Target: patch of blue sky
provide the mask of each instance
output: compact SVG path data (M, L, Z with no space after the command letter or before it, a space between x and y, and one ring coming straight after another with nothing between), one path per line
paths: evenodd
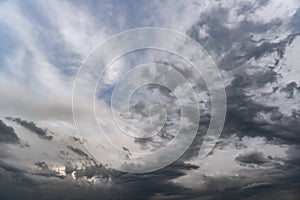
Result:
M57 29L50 21L48 17L41 8L37 5L35 1L20 1L19 6L22 11L22 13L31 23L35 25L37 35L36 35L38 43L38 47L43 53L49 63L61 70L61 72L68 76L74 76L81 63L82 57L77 53L68 47L66 45L61 35Z
M299 32L300 30L300 8L298 8L292 19L290 23L291 25L294 29L294 30Z
M89 13L96 17L96 19L101 21L101 24L110 24L117 32L122 31L133 28L141 27L146 26L158 26L157 21L150 20L154 16L158 17L158 15L154 15L158 9L157 5L153 2L146 0L137 1L127 0L105 0L100 2L96 0L87 1L75 0L77 1L72 1L74 5L78 6L82 6L87 9Z
M144 64L151 62L154 62L151 53L153 53L153 49L143 49L141 50L136 50L122 56L113 62L106 70L103 76L99 81L97 90L96 95L97 98L103 100L108 103L110 103L110 99L115 86L126 73L132 69L139 66L139 65ZM111 77L108 75L112 69L112 71L117 71L116 75Z
M6 66L5 65L5 61L9 55L11 55L15 49L19 46L19 42L18 40L9 29L9 28L6 24L2 23L0 23L0 68L1 72Z
M103 101L109 105L111 104L111 100L112 94L114 90L115 86L115 83L114 85L110 85L102 84L100 89L97 90L95 95L97 99Z
M28 0L24 1L18 1L17 5L22 13L22 15L32 23L38 26L46 29L45 32L48 31L49 28L53 28L53 26L50 21L49 18L49 14L47 17L47 15L43 9L39 6L36 1Z

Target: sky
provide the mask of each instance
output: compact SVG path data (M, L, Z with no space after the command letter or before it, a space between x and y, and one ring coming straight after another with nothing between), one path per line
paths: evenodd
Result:
M0 5L0 192L0 199L164 199L189 199L193 200L228 199L279 199L295 200L300 198L300 134L300 71L298 57L300 50L300 0L253 0L133 1L127 0L75 1L27 1L1 0ZM146 48L133 50L107 64L114 55L141 44L173 48L186 57L158 48ZM119 33L131 33L124 41L115 39ZM156 35L149 26L165 33ZM215 118L218 122L216 127L210 124ZM199 63L201 68L195 67L192 63ZM214 135L204 136L211 131ZM181 43L180 38L188 39ZM187 63L186 56L192 61ZM203 149L208 151L204 156ZM199 68L203 74L198 73Z

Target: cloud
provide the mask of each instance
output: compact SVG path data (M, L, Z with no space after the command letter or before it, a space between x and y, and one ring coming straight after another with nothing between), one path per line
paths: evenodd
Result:
M104 199L247 199L295 199L299 194L299 133L299 92L297 34L299 27L299 11L297 1L260 1L234 2L236 1L202 1L198 4L189 2L163 3L157 1L133 3L127 1L87 2L18 2L1 2L0 26L8 34L1 34L0 79L1 95L0 104L1 116L21 116L21 118L10 118L24 128L36 134L43 140L27 137L27 132L14 124L10 127L0 120L0 143L18 143L20 139L15 132L24 131L21 138L29 139L30 145L26 150L13 146L11 150L14 157L5 158L13 164L8 164L1 161L0 199L54 199L61 198L96 199L100 197ZM79 141L67 139L74 131L72 122L71 93L75 73L83 59L94 46L112 33L143 25L152 26L162 26L185 31L208 50L222 71L227 87L228 108L227 119L222 136L215 148L205 160L196 160L203 138L201 134L206 130L210 120L209 103L203 104L205 112L201 117L199 133L191 147L178 161L161 170L152 173L138 174L123 173L94 162ZM162 131L157 140L136 140L137 145L160 147L173 136L166 131ZM156 97L170 97L170 92L162 88L150 87L146 89ZM144 105L136 104L131 111L144 117L147 113ZM83 97L80 117L84 118L88 114L85 96ZM124 142L114 134L115 129L112 123L108 123L107 131L118 141ZM131 147L135 144L125 142L123 151L134 152ZM193 79L193 71L179 69L181 73ZM37 126L56 128L55 138L48 130ZM106 120L107 114L100 110L98 115ZM173 129L175 125L169 121L165 128ZM177 111L174 107L174 102L169 101L169 107ZM118 74L118 69L110 75ZM90 127L89 131L95 131L94 127ZM296 56L291 56L291 52L295 52ZM20 162L19 158L23 158L24 162Z
M292 98L294 97L294 93L297 92L299 92L300 91L300 87L296 85L298 84L297 83L293 81L293 82L288 83L286 86L287 87L285 87L280 90L288 94L287 98Z
M84 152L80 149L70 146L67 146L68 148L77 154L84 157L89 158L89 156Z
M266 159L263 153L261 152L251 152L249 153L240 155L237 157L236 158L237 161L242 163L251 164L256 164L260 165L265 163L269 161L268 160L267 157Z
M15 131L12 127L8 126L1 120L0 121L0 142L3 143L11 143L15 144L20 142L20 140L15 132Z
M41 138L45 140L52 140L53 136L49 134L47 129L43 129L39 127L33 122L29 122L20 118L16 118L6 117L7 120L13 121L17 123L27 129L36 134Z

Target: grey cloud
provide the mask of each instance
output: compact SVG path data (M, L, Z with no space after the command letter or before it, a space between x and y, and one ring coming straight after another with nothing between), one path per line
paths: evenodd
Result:
M248 153L240 155L237 157L236 158L237 161L242 163L251 164L255 164L260 165L265 163L269 161L268 160L262 152L252 152Z
M225 53L225 56L221 58L221 60L216 57L216 59L219 63L219 68L229 70L236 68L240 66L247 60L251 58L258 58L267 53L271 52L278 50L279 52L283 45L281 42L277 43L272 43L267 41L260 44L256 44L252 39L253 35L264 33L269 30L278 28L280 26L281 22L277 20L269 22L263 23L256 23L246 20L242 21L236 28L230 29L225 26L228 16L229 11L224 8L216 8L206 13L202 14L203 16L199 22L188 31L188 34L196 40L205 47L205 49L211 53L215 53L217 56ZM209 38L202 38L198 35L198 31L204 26L208 27Z
M270 140L278 138L288 143L298 143L300 138L296 127L288 125L286 121L290 122L295 121L291 117L285 116L285 123L278 118L284 117L279 111L277 107L263 105L254 101L253 96L248 96L247 92L263 87L268 83L275 83L279 75L274 69L283 57L286 48L298 35L293 33L275 43L275 39L270 38L269 34L272 30L276 31L284 26L280 19L264 22L255 22L245 19L232 28L226 26L230 10L226 8L217 6L203 13L198 21L187 33L204 47L212 56L217 63L219 68L229 71L233 75L233 80L230 85L226 88L227 100L227 114L225 126L221 137L226 137L235 133L241 136L247 135L252 137L259 136L263 136ZM257 66L264 70L251 74L247 73L246 70L254 66L248 63L249 59L254 59ZM274 59L266 66L260 66L260 58L271 55L269 53L276 53ZM259 113L266 113L271 115L274 121L272 123L262 120L257 122L256 118ZM240 13L246 14L253 11L254 5L249 5L245 7L242 2L240 5ZM208 37L201 37L198 31L206 26ZM199 142L194 142L198 147L201 142L201 137L197 137L196 140L200 140ZM257 9L267 5L267 1L263 2ZM259 36L260 40L254 39L254 36Z
M68 145L67 148L71 150L74 153L78 155L84 159L84 160L88 161L92 164L97 166L98 165L96 161L97 160L93 160L95 159L87 153L82 150L82 149ZM63 151L61 151L62 156L63 160L65 156L69 154L68 153Z
M249 184L246 180L250 177L244 176L207 176L203 177L205 187L204 191L189 189L171 182L171 180L185 175L185 170L201 170L201 166L188 165L182 162L197 156L203 138L200 133L205 132L210 118L209 114L201 117L199 132L192 145L180 160L163 169L152 173L140 174L132 174L114 171L101 165L86 165L80 169L72 164L66 164L66 172L69 176L72 172L76 173L77 180L73 181L66 179L49 179L47 184L41 184L28 178L23 171L1 163L0 168L6 172L1 174L0 191L0 199L70 199L74 198L79 199L130 199L149 199L153 198L162 199L226 199L230 200L239 199L296 199L299 194L299 152L287 152L289 157L283 166L272 165L272 170L265 171L265 182L253 182ZM276 42L266 33L282 29L286 30L281 20L277 19L267 22L251 22L246 19L232 29L226 26L229 10L218 7L204 13L199 20L188 32L191 36L204 46L206 50L213 55L221 68L233 74L233 81L226 89L227 93L228 109L227 118L222 137L230 136L236 133L239 137L248 136L253 137L262 136L275 143L299 146L300 139L299 132L299 111L295 110L290 116L286 116L279 112L277 107L258 104L253 98L247 94L248 90L254 90L276 81L279 74L275 69L285 53L285 49L295 38L297 34L292 34ZM242 154L235 159L240 163L247 163L261 165L266 163L271 159L258 152L253 152L248 154ZM250 14L266 5L268 1L261 0L254 3L247 3L241 2L237 13L241 15L246 13ZM50 140L45 129L37 127L35 123L16 118L11 119L45 139ZM96 185L82 185L81 178L101 178L107 181L112 180L112 185L103 187ZM50 177L57 176L49 171L49 165L42 161L34 164L40 169L34 174L37 176ZM247 63L251 59L255 59L257 67L265 68L264 71L249 75L245 71L253 66ZM292 83L283 88L277 90L287 93L288 97L293 95L299 86ZM66 147L81 157L89 158L88 154L78 148L70 145ZM272 53L277 54L268 65L260 64L259 59ZM204 26L208 27L209 38L201 38L198 34L199 30ZM299 9L291 23L295 30L299 30ZM257 120L256 116L261 113L270 115L271 121ZM89 9L99 9L92 4L89 4ZM254 172L252 176L257 177L264 175ZM255 36L261 36L262 39L255 40ZM51 60L55 60L56 55L52 55ZM166 95L169 91L160 91ZM59 48L58 55L62 52ZM14 196L17 191L19 196ZM142 111L138 109L134 111ZM140 142L148 142L144 140Z
M121 172L118 172L112 169L109 169L101 165L95 165L93 166L86 166L82 169L73 169L72 172L74 172L74 177L75 175L76 179L79 179L83 177L91 178L96 177L103 179L101 180L105 179L106 184L109 180L109 178L113 178L112 179L116 178L118 174L121 174Z
M48 169L48 165L43 161L39 162L36 162L35 165L42 169Z
M237 11L237 14L240 15L244 14L246 12L252 13L256 10L268 4L266 3L269 3L269 0L257 0L259 1L249 2L240 2L239 7Z
M217 7L202 14L199 21L186 33L188 34L202 45L213 56L215 61L217 61L219 68L227 70L231 70L242 67L250 58L258 59L273 52L277 52L277 56L274 61L274 65L277 65L279 61L283 58L286 46L290 44L299 33L292 33L282 40L274 42L276 38L269 39L268 33L272 30L276 31L284 25L280 19L275 19L271 21L263 22L254 22L247 19L242 20L235 28L229 28L226 26L228 21L229 9L222 7ZM207 32L209 36L202 38L199 34L199 30L203 29L204 26L207 27ZM259 40L252 39L257 35L263 38ZM244 15L248 12L246 9ZM264 39L265 35L268 39Z
M15 132L15 130L11 127L7 125L1 120L0 121L0 143L11 143L15 144L20 142L20 140Z
M65 177L65 176L60 174L57 172L56 172L49 168L48 164L44 161L39 161L41 162L35 162L37 163L33 164L39 168L35 171L30 173L30 174L35 176L44 177L64 179Z
M138 104L132 105L130 106L130 110L128 111L135 113L136 113L142 116L142 117L146 117L148 116L148 112L147 108L143 102L141 101L137 103Z
M35 163L35 165L40 167L39 170L31 172L32 171L27 171L23 169L21 169L10 164L8 164L2 161L0 161L0 168L1 168L6 171L3 173L12 173L13 175L12 179L20 181L25 181L33 185L38 184L38 182L34 180L32 176L52 177L58 178L62 178L64 177L55 172L49 169L46 163L45 162L41 162ZM42 167L41 165L42 163Z
M225 126L222 136L236 132L241 135L256 136L264 136L269 139L275 138L279 138L288 142L297 143L300 138L297 132L296 125L290 126L293 121L292 117L284 116L284 120L275 120L276 117L283 117L277 107L263 105L256 102L252 97L247 94L247 91L251 91L262 87L268 83L272 83L276 81L279 75L274 69L283 57L286 48L299 34L293 33L284 38L279 41L274 42L266 35L272 30L277 31L279 27L284 26L279 19L267 22L252 22L245 19L234 28L229 28L225 26L227 22L229 10L227 8L217 7L203 14L198 23L190 29L187 33L201 44L215 58L220 68L231 72L234 78L230 85L226 88L227 100L227 114ZM255 59L258 66L265 70L253 74L249 74L245 71L253 66L247 63L250 58ZM271 53L276 53L275 59L266 66L260 66L260 57L267 56ZM257 121L255 119L259 113L267 113L271 115L274 120L272 124L266 121ZM199 30L204 26L208 27L209 38L201 38L198 34ZM257 41L253 39L253 35L259 35L262 39Z
M228 102L227 113L227 117L223 133L223 137L231 133L236 133L241 136L245 135L254 137L257 136L263 136L270 140L273 139L279 139L286 143L298 143L300 140L300 136L298 133L299 128L297 114L299 112L295 111L291 116L285 116L279 111L277 107L263 105L252 100L251 96L246 95L243 90L233 85L227 88L227 98ZM269 114L272 121L262 120L264 119L258 120L255 118L261 113Z
M287 98L292 98L294 97L294 93L296 92L300 92L300 86L298 86L296 82L293 81L293 82L288 83L285 87L280 90L288 94Z
M24 171L5 165L5 168L14 173L18 171L19 175L13 177L9 177L6 181L8 183L13 183L10 187L16 190L23 187L24 182L20 182L19 178L24 177L33 184L29 185L26 185L26 190L17 192L24 198L17 197L14 199L26 199L28 192L30 193L28 199L82 199L97 199L100 197L108 200L111 199L151 199L158 194L171 198L176 197L176 199L187 199L194 196L196 194L185 188L170 182L171 179L184 175L184 170L198 169L198 166L176 162L165 168L155 172L143 174L133 174L116 171L112 169L108 169L100 165L98 166L85 166L81 169L69 169L69 174L73 172L75 173L76 180L72 180L61 177L49 170L48 165L42 161L34 164L41 168L36 172L27 176L24 175ZM53 177L57 179L47 179L49 184L40 184L40 181L29 177L32 176L37 176L47 178ZM99 180L99 183L89 184L82 181L82 179L87 178L93 180ZM4 193L6 197L5 199L14 197L14 193L5 193L2 188L0 189L2 196ZM8 172L4 173L8 175Z
M46 140L50 140L54 137L48 134L47 129L44 129L39 127L33 122L29 122L20 118L18 118L6 117L7 120L13 121L17 123L30 131L36 134L42 139Z
M269 83L275 83L280 74L275 70L285 55L285 50L294 40L299 34L293 33L280 40L275 42L268 36L268 32L277 30L284 27L283 23L278 19L267 22L252 22L245 20L233 28L228 28L226 25L228 14L227 8L215 8L204 13L199 22L188 31L188 34L200 43L216 60L220 68L230 72L233 76L233 80L230 85L226 88L228 106L225 126L221 137L224 138L236 134L240 137L247 136L254 137L258 136L267 138L269 141L279 145L283 144L298 145L300 140L299 129L299 110L294 110L289 117L281 113L277 107L273 106L267 106L256 102L253 96L248 95L248 91L253 91L264 86ZM272 161L273 158L267 157L258 152L253 152L239 156L235 159L241 164L248 164L267 165L275 170L269 169L270 177L265 179L271 183L259 184L243 188L238 184L243 183L242 179L247 179L247 177L239 177L235 180L232 180L228 177L221 178L219 182L217 177L212 180L208 178L205 182L213 187L221 187L219 184L227 183L224 178L228 180L228 185L233 184L234 187L220 192L213 192L209 189L198 195L208 199L255 199L256 195L262 198L271 199L273 192L278 191L288 192L294 199L297 194L297 187L299 187L299 181L292 177L299 177L298 159L294 157L287 161L283 161L289 165L284 167ZM288 96L292 96L297 90L298 85L294 83L290 83L284 88L273 88L273 93L278 89L283 92L286 92ZM187 152L191 155L197 156L197 151L201 143L201 137L197 137L191 147ZM252 58L256 66L264 70L251 74L245 71L253 66L247 62ZM260 59L266 56L270 56L271 52L276 54L268 64L260 63ZM245 12L252 12L253 5L245 5L240 7L240 13ZM209 36L203 38L198 34L200 29L207 26L207 32ZM261 119L258 121L257 116L262 113L270 116L271 121ZM281 173L282 177L280 178L271 173ZM259 36L260 40L254 39L254 36ZM217 144L216 148L220 147L221 144Z
M44 193L41 197L41 192L35 190L42 184L35 179L38 177L44 177L50 181L49 177L50 178L62 178L53 172L48 171L47 173L42 173L38 171L33 173L13 166L2 161L0 161L0 198L4 200L9 199L14 199L18 200L27 199L43 199Z
M90 157L84 152L80 149L70 146L67 146L68 148L69 149L80 156L82 156L88 158Z

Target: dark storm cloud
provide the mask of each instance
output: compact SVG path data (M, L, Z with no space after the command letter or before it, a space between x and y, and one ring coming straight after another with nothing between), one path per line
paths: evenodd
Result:
M20 142L19 138L18 137L13 128L7 125L1 120L0 121L0 143L11 143L15 144Z
M69 175L74 172L76 180L70 181L49 170L48 165L42 161L34 164L39 167L39 170L29 176L25 176L23 171L8 165L4 165L5 170L8 171L3 175L8 176L7 183L13 183L10 190L24 187L25 182L32 183L29 185L25 185L26 190L21 192L22 194L26 195L30 193L30 197L26 198L25 196L16 198L13 199L83 199L123 199L130 199L134 200L145 199L150 199L157 194L176 199L184 199L195 196L195 193L169 181L172 179L184 175L184 170L198 169L198 166L183 163L178 161L165 168L155 172L140 174L134 174L116 171L116 170L106 168L100 165L96 166L86 166L81 169L74 168L69 170L67 174ZM48 185L39 184L39 181L29 177L31 176L37 176L47 178L57 178L55 179L48 179ZM99 184L91 184L83 185L82 178L95 179L101 180ZM1 193L6 195L6 199L16 196L5 192L0 189ZM17 175L13 177L9 176L10 172ZM107 186L105 184L112 182ZM38 194L48 194L46 195L40 195Z
M279 111L277 107L271 106L265 106L254 101L252 97L247 94L247 90L251 90L262 87L266 84L276 82L278 75L274 69L282 58L285 52L285 48L294 40L297 34L291 34L279 41L273 42L272 39L263 39L269 31L273 30L275 31L282 26L282 22L278 19L266 22L253 22L246 19L243 20L233 28L226 26L230 10L222 7L216 7L206 12L201 15L200 19L187 33L202 45L212 56L217 63L219 68L227 70L233 73L234 78L231 84L226 88L227 102L227 113L225 126L222 135L223 138L236 132L240 136L264 136L269 139L278 138L286 142L297 143L300 138L296 127L292 128L287 124L280 123L280 119L284 116ZM270 55L270 53L276 53L274 60L271 60L270 64L266 66L260 66L266 70L249 75L245 70L254 66L247 63L249 59L253 59L258 60L262 57ZM275 126L266 121L256 121L257 115L261 113L266 113L271 114L272 118L278 121ZM246 6L241 2L240 13L253 12L253 9L266 5L267 1L262 1L256 8L254 4ZM196 153L202 141L202 137L196 137L192 147ZM199 30L205 26L209 36L204 38L200 37ZM254 35L262 35L262 40L254 40ZM199 127L205 130L206 125L202 123ZM293 121L285 116L288 121ZM257 64L259 67L259 60Z
M289 199L291 200L298 199L299 195L299 189L300 185L299 180L300 176L299 155L298 153L293 153L289 153L290 156L285 160L283 165L268 165L269 169L261 170L257 169L251 173L245 175L234 179L226 184L234 186L222 191L217 191L213 194L208 195L217 199L254 199L252 200L261 199L261 200L265 199L269 200L274 199ZM250 164L264 165L272 159L264 157L261 153L257 152L253 152L247 154L241 155L237 158L241 161L245 163ZM247 179L253 179L252 183L247 182ZM294 149L296 152L300 148ZM240 186L236 185L240 182ZM263 179L258 179L261 177Z
M202 15L201 20L188 31L188 34L203 45L208 52L214 53L218 55L225 53L225 57L220 60L218 65L221 69L225 69L229 70L237 67L244 63L248 59L252 57L257 58L261 57L264 54L274 50L276 47L279 48L281 47L281 43L271 43L267 41L261 44L256 44L256 42L252 40L253 35L263 33L271 29L277 28L280 26L281 22L277 20L265 23L256 23L249 21L245 20L238 24L236 28L232 29L228 28L226 24L228 18L229 10L224 8L216 8L211 11ZM198 30L204 26L208 27L209 38L201 38L198 33Z
M156 194L160 194L168 197L176 196L176 199L185 198L189 197L184 195L188 193L189 190L183 187L169 181L173 179L181 176L185 174L184 170L198 169L200 167L193 165L187 164L178 161L165 168L154 172L141 174L137 174L125 173L121 174L115 181L118 185L122 185L125 192L121 194L124 199L150 199L156 195Z
M259 199L271 199L288 199L293 200L299 198L299 188L300 184L299 181L300 175L299 156L298 149L292 149L296 152L289 152L289 157L285 160L283 166L282 164L274 165L270 163L274 158L264 156L261 152L252 152L241 155L236 158L240 163L261 165L264 166L268 166L268 169L262 169L256 168L251 173L247 172L240 175L204 175L198 180L201 180L203 184L199 190L195 189L188 191L185 196L195 197L197 199L216 199L229 200L252 199L254 200Z
M65 178L65 176L58 173L59 172L53 171L53 170L49 168L48 164L44 161L39 161L34 164L34 165L39 168L34 172L30 174L32 175L42 177L54 178L63 179Z
M241 136L245 135L254 137L257 136L264 136L269 139L278 138L286 142L297 143L300 141L300 135L298 134L299 126L296 125L294 117L284 116L280 113L278 108L273 106L268 106L255 102L252 97L247 94L247 90L252 90L262 87L268 83L274 83L280 75L274 70L283 57L286 47L300 34L296 33L292 33L279 41L273 42L272 39L262 39L257 41L253 39L253 35L263 35L272 30L276 31L280 27L282 26L282 22L278 19L267 22L253 22L246 19L243 20L233 28L229 28L226 26L229 14L229 10L226 8L218 7L202 14L198 23L196 23L187 33L196 40L208 50L218 63L218 67L229 71L233 74L234 78L231 84L226 88L227 102L227 113L225 126L222 136L236 132ZM257 66L261 57L270 55L270 53L276 53L276 56L271 60L269 64L261 67L265 70L252 74L245 73L247 69L253 67L252 65L247 63L251 58L257 60ZM266 121L256 121L257 115L261 113L270 114L274 123L271 124ZM205 24L209 37L201 38L198 33ZM297 85L292 83L282 90L289 93L297 89ZM246 8L243 12L248 12ZM243 8L243 4L241 4L241 9Z
M67 146L68 148L69 149L80 156L82 156L88 158L90 157L84 152L80 149L70 146Z
M248 91L254 90L262 87L269 83L274 83L280 75L275 69L283 58L285 54L285 50L299 34L297 33L292 33L285 38L275 42L270 39L263 39L265 34L272 30L276 31L283 23L278 19L267 22L252 22L245 20L240 23L234 28L229 28L226 26L229 10L226 8L215 8L205 13L204 13L198 23L189 30L188 34L200 43L216 60L219 68L229 71L233 74L234 78L230 85L226 88L227 100L227 114L225 126L221 137L224 138L236 134L240 137L246 136L255 137L257 136L264 137L276 144L299 145L300 139L300 118L299 111L294 110L289 117L281 113L278 107L272 106L266 106L255 101L252 96L248 95ZM299 164L296 164L298 159L294 157L287 161L288 166L284 167L278 164L272 163L272 158L264 156L261 152L251 152L251 153L240 155L235 159L241 164L247 164L266 165L276 170L269 169L270 176L265 180L272 182L254 185L240 189L244 179L250 179L246 177L228 177L207 177L205 183L215 188L220 187L224 184L232 185L229 190L220 191L214 192L209 189L202 193L198 193L199 196L215 199L235 199L252 198L265 195L265 199L272 199L272 193L275 191L281 191L289 193L294 198L297 194L297 186L299 189L299 181L292 177L299 177ZM298 85L292 82L280 90L287 93L287 98L293 97L294 93L298 92ZM188 151L190 155L196 156L203 137L196 137L195 141ZM251 59L255 59L257 66L264 69L264 71L250 74L245 71L253 66L247 62ZM275 53L269 64L260 66L259 59L268 55ZM203 26L206 26L209 37L201 38L198 33ZM244 5L240 7L240 13L252 11L253 5ZM260 114L266 114L270 116L271 121L256 118ZM254 40L254 35L261 35L262 39L258 40ZM275 170L283 176L274 176ZM205 127L204 124L200 124L200 128ZM279 88L272 88L275 91ZM291 187L287 186L291 183Z
M0 161L0 168L1 168L9 172L12 172L18 174L23 173L23 171L17 168L5 163L6 162Z
M239 175L218 175L214 176L208 175L204 175L198 178L204 184L201 184L201 188L197 189L187 190L182 193L184 197L178 198L172 198L175 199L185 199L183 198L200 200L203 199L216 199L216 200L220 199L224 200L257 199L271 199L277 199L275 200L287 199L294 200L299 196L299 192L297 191L299 187L299 173L289 173L292 171L289 169L282 168L275 170L260 170L258 169L251 174ZM264 179L259 179L259 177L264 177Z
M19 169L0 161L0 172L1 176L0 181L0 198L4 200L9 199L14 199L18 200L25 199L33 199L32 197L33 195L28 192L29 189L33 187L37 186L37 183L30 178L27 177L22 170Z
M2 161L0 161L0 168L6 171L1 174L13 173L14 175L12 178L13 180L24 181L28 182L28 184L30 183L33 185L38 184L38 182L34 180L31 176L51 177L58 178L62 178L64 177L58 174L58 173L54 171L49 169L47 164L44 162L38 162L34 164L39 167L39 170L32 172L21 169L14 166L6 163Z
M288 94L287 98L292 98L294 97L294 93L299 92L300 92L300 86L298 86L296 82L293 81L293 82L288 83L285 87L280 90Z
M237 157L236 158L237 161L242 163L251 164L256 164L260 165L265 163L269 161L268 160L262 152L252 152L248 153L240 155Z
M212 192L207 195L210 199L235 200L245 199L258 200L280 200L282 199L293 200L297 199L299 193L296 188L289 187L287 186L283 187L278 183L257 183L259 184L254 184L250 187L251 186L242 188L244 189L237 188L221 191L217 191L213 193Z
M289 116L284 115L279 111L278 107L270 106L263 105L254 101L251 96L247 95L244 89L239 86L240 80L238 75L229 87L227 87L227 116L225 125L224 130L222 136L225 136L231 133L236 133L240 136L249 136L253 137L258 136L263 136L270 140L277 139L281 140L284 143L300 143L300 136L298 132L299 128L299 111L295 111ZM258 114L269 114L271 121L261 119L257 119Z
M37 190L42 184L38 181L40 177L41 178L46 178L49 183L52 183L59 180L62 180L63 177L52 171L43 167L43 171L39 170L32 172L27 171L13 166L2 161L0 161L0 199L7 200L5 199L26 200L41 199L45 199L45 195L49 193L49 190L45 193L40 193L42 192ZM53 177L55 179L49 179Z
M6 163L2 161L0 161L0 167L3 171L0 173L4 176L8 176L10 177L6 180L9 181L15 181L23 184L23 183L27 186L33 186L38 185L38 181L34 180L33 176L38 177L52 177L60 179L64 177L58 174L58 173L51 170L50 170L45 162L37 162L35 165L39 167L39 170L32 172L21 169L14 166ZM42 165L42 166L39 165L43 164Z
M67 148L69 149L74 153L78 155L84 159L89 161L94 165L98 166L97 162L89 155L79 148L68 145ZM61 153L64 157L66 154L66 152L62 151L61 150Z
M47 130L39 127L33 122L29 122L20 118L18 118L6 117L7 120L13 121L17 123L30 131L36 134L42 139L47 140L51 140L53 137L54 136L48 135Z
M41 162L36 162L35 165L42 169L48 169L48 165L43 161L39 161Z

